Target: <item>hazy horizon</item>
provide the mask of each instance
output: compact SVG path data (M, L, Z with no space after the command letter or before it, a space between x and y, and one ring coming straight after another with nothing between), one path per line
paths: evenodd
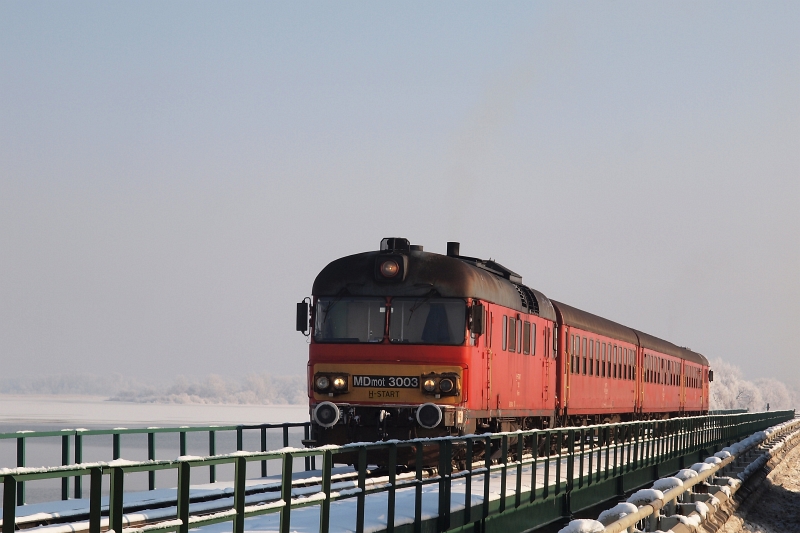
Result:
M800 385L796 325L800 316L800 5L788 2L742 3L370 3L4 2L0 5L0 372L5 378L76 373L170 380L177 376L306 375L307 340L294 330L294 303L309 295L316 272L336 257L376 249L382 236L400 236L444 254L446 240L460 241L462 254L497 259L547 296L741 367L748 379L765 377Z

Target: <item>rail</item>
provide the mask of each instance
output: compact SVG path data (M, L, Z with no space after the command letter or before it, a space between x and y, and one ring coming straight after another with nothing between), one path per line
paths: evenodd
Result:
M408 531L421 532L423 487L435 484L438 491L438 511L433 528L441 532L488 519L492 515L564 497L573 492L625 473L646 469L668 458L699 452L712 446L724 444L792 418L795 411L770 412L683 418L668 420L464 436L354 444L306 449L287 449L268 452L241 452L207 457L181 457L176 460L136 462L120 460L44 468L0 469L4 490L2 533L15 532L18 483L32 480L89 476L89 533L100 533L104 523L108 529L123 532L124 478L127 473L177 470L176 509L174 518L147 525L145 530L185 533L200 526L232 521L234 533L243 533L245 519L261 515L279 513L280 533L289 533L292 513L307 506L319 506L319 533L328 533L332 502L356 499L355 532L364 532L367 496L385 491L386 533L394 533L398 493L413 491L414 525ZM233 499L231 508L205 515L189 513L192 470L224 464L234 465ZM246 503L247 464L257 462L264 465L271 460L281 464L280 493ZM320 457L322 467L318 485L299 491L293 478L294 459L305 458L307 466ZM332 488L332 467L342 457L354 458L357 475L352 489ZM367 484L368 466L366 457L381 453L387 464L384 476ZM399 475L398 455L416 458L413 476ZM464 490L464 501L453 514L453 484ZM434 456L438 458L437 475L426 476L425 459ZM104 476L109 476L109 500L105 513L101 501ZM493 481L500 494L490 498ZM454 471L454 460L464 467ZM482 458L476 468L474 457ZM472 502L479 495L479 505Z
M17 468L26 467L27 444L33 439L61 437L61 466L68 466L74 458L74 464L84 463L84 438L93 436L112 435L111 449L112 461L122 458L122 435L146 434L148 459L153 462L157 457L156 434L179 434L179 455L185 456L187 452L187 433L208 432L208 456L217 456L217 435L221 432L236 432L236 451L243 451L244 431L260 430L261 436L261 451L267 451L267 430L282 430L283 447L289 447L289 429L303 427L305 440L309 438L310 422L263 424L254 425L198 426L97 429L69 429L54 431L20 431L12 433L0 433L0 440L16 439L16 464ZM75 475L73 479L73 497L78 499L83 497L83 481L81 475ZM21 481L16 490L16 505L26 504L24 481ZM62 477L61 500L69 500L69 478ZM155 471L149 471L148 490L155 490ZM216 467L212 463L209 467L209 482L214 483L216 479ZM316 469L312 457L306 464L306 470ZM267 462L262 462L261 469L262 477L267 475Z

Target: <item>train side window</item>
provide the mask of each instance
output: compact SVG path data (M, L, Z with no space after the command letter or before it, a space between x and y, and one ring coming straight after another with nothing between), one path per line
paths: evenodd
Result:
M602 343L601 359L600 364L600 370L599 375L603 377L605 377L605 371L606 349L606 343Z
M622 350L623 355L622 368L622 379L626 380L629 379L629 369L628 365L629 355L629 350L623 347Z
M530 332L530 322L526 321L523 324L522 353L526 355L530 354L530 343L531 339Z
M522 353L522 331L523 327L522 320L518 319L516 321L516 340L517 340L516 344L518 353Z
M509 318L508 331L508 351L512 352L516 352L516 338L517 322L514 317Z
M583 341L582 358L583 356L582 371L583 375L587 375L587 368L588 346L588 342L586 337L583 337Z
M613 368L612 373L614 379L618 378L618 348L615 344L613 352Z
M508 318L505 314L503 317L502 326L502 348L503 350L507 350L508 327Z
M629 364L630 358L630 350L626 348L624 350L625 357L624 364L624 379L629 380L630 378L630 368Z
M589 364L588 375L592 376L593 375L594 365L594 340L590 338L589 343Z
M575 371L575 335L569 335L572 339L572 364L570 368L570 370L574 375Z
M493 313L489 313L488 309L486 312L487 314L489 326L488 345L490 349L492 345L493 325Z
M536 335L536 324L532 322L531 327L531 331L530 336L531 342L530 351L531 355L536 355L537 336ZM545 333L543 331L543 336L546 347L546 340L547 338Z

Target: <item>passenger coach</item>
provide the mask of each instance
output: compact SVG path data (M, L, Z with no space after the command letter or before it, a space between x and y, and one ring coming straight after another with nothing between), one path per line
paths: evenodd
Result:
M460 255L458 243L448 243L446 255L430 253L400 237L383 239L379 250L336 259L322 270L313 284L312 297L298 304L297 329L310 336L308 376L312 429L310 444L320 444L447 435L581 423L674 416L708 411L708 362L702 355L558 302L523 284L521 276L496 262Z

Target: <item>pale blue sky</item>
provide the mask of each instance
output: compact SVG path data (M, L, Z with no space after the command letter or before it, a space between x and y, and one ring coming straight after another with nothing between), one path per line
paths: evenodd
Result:
M463 254L492 257L523 275L525 282L551 297L744 367L749 377L772 376L800 382L797 360L800 277L800 4L792 2L397 3L31 2L0 2L0 355L3 376L74 372L118 372L163 378L176 374L305 373L305 339L293 331L294 303L309 294L315 274L335 257L376 248L382 236L403 236L442 253L447 240L461 240Z

